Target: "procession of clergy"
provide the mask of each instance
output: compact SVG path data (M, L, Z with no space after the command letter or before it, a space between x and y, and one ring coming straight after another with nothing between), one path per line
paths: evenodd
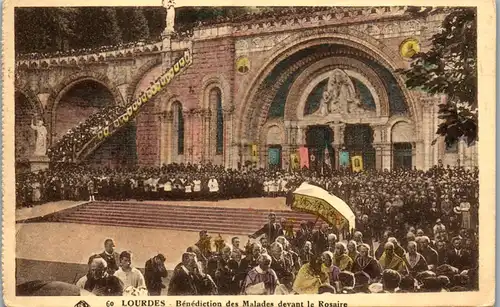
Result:
M231 242L225 242L221 237L213 238L205 231L201 231L199 241L188 248L166 283L168 273L164 265L165 255L158 254L146 262L144 273L132 266L132 253L128 251L117 253L113 239L106 239L104 252L89 258L89 272L76 283L78 287L98 295L255 295L290 294L355 293L431 292L450 291L469 291L477 289L478 279L477 251L470 245L472 232L462 231L450 240L431 240L429 235L434 238L448 237L446 227L439 219L430 234L425 234L422 229L410 228L405 238L396 239L389 229L384 232L382 240L375 251L370 248L374 241L364 243L362 232L355 230L340 241L334 229L325 224L301 223L301 228L293 234L286 233L274 213L269 213L269 222L249 237L244 247L239 237L233 237Z

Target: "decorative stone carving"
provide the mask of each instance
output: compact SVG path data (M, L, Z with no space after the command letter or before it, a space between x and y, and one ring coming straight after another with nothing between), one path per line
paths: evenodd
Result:
M339 113L344 115L355 114L361 114L372 111L366 111L361 105L361 103L355 94L355 89L351 79L349 77L345 72L339 69L336 69L330 74L327 86L323 93L323 94L318 111L313 114L313 116L325 116L332 113L337 114Z
M399 26L396 22L392 22L394 23L390 23L385 26L382 31L385 35L393 35L398 32Z
M249 48L248 43L246 40L239 40L235 43L235 47L236 51L248 51Z
M378 26L374 25L368 25L366 29L366 30L368 34L373 36L374 35L379 35L381 32L380 28Z

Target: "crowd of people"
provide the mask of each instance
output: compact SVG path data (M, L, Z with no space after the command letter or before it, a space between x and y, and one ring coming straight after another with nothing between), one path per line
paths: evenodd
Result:
M96 54L127 49L138 48L161 41L161 38L156 38L158 39L142 40L125 43L121 43L114 45L106 45L93 48L72 49L61 51L60 50L53 52L39 52L33 53L17 54L16 57L17 60L35 60L52 58L67 57L77 57L85 55Z
M172 164L157 168L101 169L73 165L18 177L16 181L18 206L32 205L36 203L64 199L96 200L105 201L132 199L144 200L207 199L215 200L242 197L268 197L285 196L303 182L317 185L346 201L356 214L356 229L335 229L326 224L301 223L300 229L293 229L286 220L278 220L275 214L269 215L269 223L249 237L246 246L241 246L241 238L233 238L232 242L224 242L220 237L215 240L205 231L200 232L200 240L188 248L166 284L165 256L161 254L151 258L144 273L130 266L132 256L130 252L114 253L111 247L115 243L106 241L106 252L89 260L89 274L77 284L83 289L96 293L139 295L157 295L161 293L171 295L327 293L446 291L463 291L478 290L478 171L440 165L426 171L408 170L351 172L347 171L327 171L323 174L306 170L291 171L258 169L250 167L233 170L214 165ZM99 286L116 285L106 290L94 290ZM465 203L469 209L466 214L459 209Z
M123 114L126 110L124 106L116 105L110 105L91 115L86 119L67 131L54 145L47 150L47 154L51 161L70 162L74 159L76 153L93 138L94 138L99 130L110 124L119 116Z
M478 257L477 234L474 230L462 228L457 233L438 220L433 230L427 234L418 222L407 226L405 236L396 237L392 225L386 226L381 240L369 239L366 216L358 217L356 228L344 234L326 224L320 224L317 228L314 222L303 222L297 231L287 231L274 213L269 213L269 222L249 237L246 245L242 246L240 237L233 237L230 242L225 242L222 237L212 238L207 231L200 231L198 242L188 247L173 271L169 272L165 266L166 255L160 253L147 260L141 271L132 265L132 253L128 251L116 252L113 239L104 240L104 252L89 257L87 274L78 279L75 285L83 291L105 296L150 296L167 295L171 296L216 295L250 295L386 293L437 292L457 292L478 290ZM29 283L17 288L33 288ZM374 242L379 245L373 250Z
M236 170L210 164L172 164L154 168L93 168L82 165L67 164L63 167L53 168L35 173L18 174L16 180L16 204L17 208L31 206L50 201L67 200L111 201L116 200L212 200L258 197L271 197L284 196L303 182L308 182L319 186L346 201L358 215L367 215L371 217L374 238L379 239L383 232L383 226L390 222L398 234L404 233L404 229L411 219L422 224L424 229L431 230L433 221L440 217L454 229L460 228L461 222L454 209L462 203L470 204L471 227L477 226L477 217L479 182L477 170L467 170L463 168L437 166L427 171L412 170L372 171L357 173L346 171L327 172L322 175L308 170L299 170L291 171L262 169L247 167Z
M240 246L241 238L233 237L231 242L224 242L221 238L214 240L215 252L211 247L211 238L206 231L201 231L199 240L195 245L188 247L181 261L174 270L168 286L168 295L257 295L290 294L413 292L468 291L478 289L478 271L477 236L475 230L462 228L457 232L450 230L439 219L432 232L424 232L421 223L415 222L407 226L405 237L396 237L392 224L388 224L380 241L369 238L371 230L365 216L358 218L356 229L344 234L326 224L316 227L314 223L303 222L298 231L285 231L286 227L278 221L275 214L271 213L267 224L249 237L255 242L248 241L244 247ZM371 248L374 242L378 243L377 249Z

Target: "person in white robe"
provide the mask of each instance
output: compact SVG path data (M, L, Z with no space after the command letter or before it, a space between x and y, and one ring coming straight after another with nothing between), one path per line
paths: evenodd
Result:
M145 280L143 274L136 268L131 265L132 256L130 252L125 251L120 254L120 268L113 275L117 277L122 281L124 285L124 290L130 286L137 288L146 287Z

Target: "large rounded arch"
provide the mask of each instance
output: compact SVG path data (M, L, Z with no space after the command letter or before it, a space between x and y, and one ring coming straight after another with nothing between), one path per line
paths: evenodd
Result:
M78 84L84 82L89 82L98 84L109 92L112 98L112 102L117 105L123 105L124 103L123 98L115 84L104 74L90 71L82 71L71 75L59 83L59 84L50 94L47 100L47 115L49 130L50 131L49 138L51 144L56 133L55 129L57 121L57 110L62 98Z
M243 103L238 115L242 120L236 132L237 138L241 140L246 138L245 132L247 129L252 116L250 110L259 86L277 65L295 53L310 47L325 44L333 44L347 46L356 50L365 57L368 56L392 72L397 69L405 67L406 63L403 59L388 47L379 41L368 35L361 32L349 29L337 29L333 32L324 30L316 31L305 31L291 36L283 41L272 50L276 56L272 57L261 66L250 83L247 90L243 95L242 99ZM420 114L419 108L401 79L398 75L392 73L401 90L408 105L411 116L416 119L420 118Z

